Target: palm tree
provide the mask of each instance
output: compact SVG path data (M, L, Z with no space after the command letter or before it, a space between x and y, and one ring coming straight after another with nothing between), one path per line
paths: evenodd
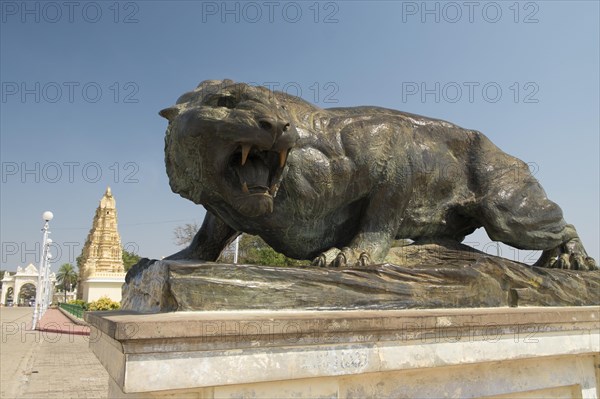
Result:
M72 264L68 263L64 263L66 264L61 265L58 271L56 276L57 278L57 282L62 285L64 291L65 301L66 304L67 298L67 287L71 288L73 284L77 281L78 276Z

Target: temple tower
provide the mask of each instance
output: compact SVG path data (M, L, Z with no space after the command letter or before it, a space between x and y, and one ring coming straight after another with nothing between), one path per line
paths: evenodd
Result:
M120 301L121 297L121 287L124 282L125 273L122 258L122 249L120 237L117 227L117 218L116 203L109 186L108 187L96 211L89 234L82 251L81 257L78 261L79 269L78 298L88 302L93 301L103 296L107 296L113 300Z

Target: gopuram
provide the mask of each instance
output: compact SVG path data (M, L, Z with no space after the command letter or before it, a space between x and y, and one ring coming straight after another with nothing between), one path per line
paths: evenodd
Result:
M94 301L105 295L114 301L121 301L121 288L125 280L125 273L122 258L122 248L120 236L117 227L117 218L116 203L109 186L100 201L93 220L92 225L83 248L80 263L77 293L77 297L87 302Z

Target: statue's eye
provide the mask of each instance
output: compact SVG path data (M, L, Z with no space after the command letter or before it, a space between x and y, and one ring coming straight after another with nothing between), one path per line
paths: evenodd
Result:
M217 101L217 106L221 107L225 107L230 109L235 108L235 99L231 96L224 96L219 98Z

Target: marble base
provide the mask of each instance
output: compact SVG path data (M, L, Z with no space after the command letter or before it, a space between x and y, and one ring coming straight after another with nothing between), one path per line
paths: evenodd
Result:
M427 397L470 398L479 397L518 398L543 397L600 398L600 307L487 308L468 309L363 311L260 311L180 312L156 314L139 314L132 312L95 312L86 314L86 321L91 325L90 346L110 374L109 397L246 398L286 397L309 398L423 398Z
M125 282L125 273L99 273L89 278L82 283L82 299L87 302L93 302L103 297L107 297L116 302L120 302L122 298L122 287Z

